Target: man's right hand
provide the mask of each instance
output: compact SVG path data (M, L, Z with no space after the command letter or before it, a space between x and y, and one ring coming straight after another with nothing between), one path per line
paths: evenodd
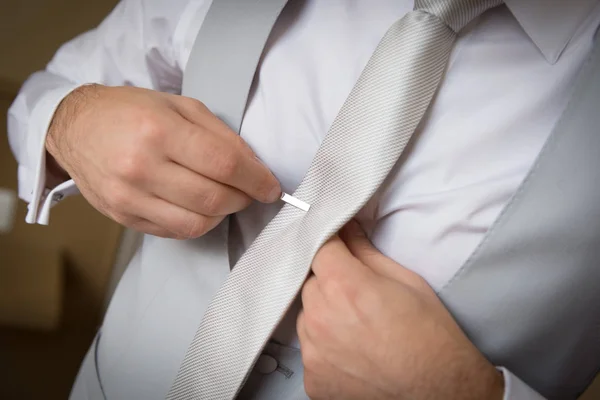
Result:
M76 183L80 191L95 208L116 221L133 229L158 236L182 239L199 237L215 227L225 216L247 207L253 199L263 202L274 202L280 197L281 189L275 177L259 160L244 141L200 102L190 98L130 87L110 87L91 85L78 88L64 99L56 111L47 136L46 148L57 163Z

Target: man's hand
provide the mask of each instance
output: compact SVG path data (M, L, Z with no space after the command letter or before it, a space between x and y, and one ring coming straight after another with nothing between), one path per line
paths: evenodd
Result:
M372 246L356 222L352 222L324 246L315 257L312 268L314 275L309 278L302 291L303 312L299 315L297 325L305 371L305 390L311 399L367 399L372 400L395 399L483 399L488 400L501 399L503 395L503 383L501 375L479 352L463 333L428 284L419 276L384 256Z
M101 212L122 224L140 231L164 237L184 239L198 237L215 227L225 216L247 207L255 199L265 203L278 200L281 190L276 179L240 137L215 116L200 102L189 98L129 87L107 87L96 85L80 87L64 99L56 112L50 127L46 144L48 152L75 182L88 201Z

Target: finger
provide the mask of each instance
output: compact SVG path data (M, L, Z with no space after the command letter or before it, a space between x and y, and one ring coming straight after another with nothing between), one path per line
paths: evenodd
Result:
M93 192L90 193L86 191L86 197L95 208L103 214L120 224L136 231L164 238L177 238L174 233L155 224L149 221L123 210L129 209L135 211L134 205L135 203L135 195L129 195L135 191L122 188L120 189L124 192L123 199L128 199L120 204L124 209L120 211L107 205L106 200L102 199Z
M301 351L308 349L308 346L313 346L314 341L311 337L306 324L306 315L304 310L301 310L298 315L296 322L296 329L300 345Z
M378 249L374 247L362 228L356 220L351 220L340 232L340 236L352 255L368 267L378 274L390 279L410 284L414 284L415 279L420 279L420 277L412 271L407 269L381 253Z
M207 177L242 191L252 198L265 203L273 202L279 199L281 192L281 188L278 181L270 171L256 156L246 143L235 133L228 129L217 127L218 133L208 127L185 122L177 133L167 140L167 155L171 160ZM212 127L218 125L213 122L206 124Z
M147 197L139 201L137 212L138 216L151 222L173 233L177 239L188 239L200 237L215 227L222 221L223 217L208 217L197 214L156 197L153 198Z
M139 219L131 223L131 224L128 226L136 231L155 236L163 238L174 239L177 237L174 233L159 226L147 220L143 219Z
M312 399L315 400L322 398L323 394L327 393L327 381L322 373L328 365L315 345L316 342L312 340L306 328L305 315L304 311L300 311L297 320L297 331L300 344L301 357L304 368L304 385L306 394Z
M301 346L303 346L303 343L307 343L309 341L309 337L307 332L306 329L305 314L304 310L301 310L298 315L296 322L296 328L299 340Z
M214 217L228 215L239 211L245 208L251 203L251 198L238 190L211 180L177 164L168 161L147 184L147 189L160 198L197 214Z
M318 280L343 280L357 273L361 266L342 240L336 235L326 242L316 254L312 263L312 271Z
M193 124L206 129L217 134L228 136L233 135L239 138L239 135L234 131L223 121L209 110L209 108L202 102L196 99L183 96L171 95L177 112ZM254 154L250 148L246 147L248 154Z
M305 367L308 360L311 364L315 361L315 357L310 357L317 355L315 347L316 341L312 338L306 323L306 314L305 310L301 310L298 315L296 325L296 329L300 345L302 356ZM309 360L305 359L308 355Z
M94 197L93 201L88 200L99 212L121 225L139 232L163 238L176 238L175 234L147 220L130 215L123 214L109 208L105 204L99 197Z
M305 282L302 288L301 295L302 304L304 310L311 312L315 311L318 308L323 305L323 296L320 290L319 285L317 278L313 275Z

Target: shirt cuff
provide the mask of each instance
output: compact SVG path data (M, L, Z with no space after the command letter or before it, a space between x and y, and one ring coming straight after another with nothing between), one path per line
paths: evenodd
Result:
M503 400L547 400L504 367L499 367L498 370L502 372L504 379L505 390Z
M80 193L73 180L69 180L57 186L53 190L45 189L40 199L38 208L36 218L32 223L47 225L49 222L50 209L67 197Z
M30 131L28 135L27 150L29 154L37 155L38 161L36 168L33 172L22 165L19 169L19 196L24 199L30 199L26 219L27 223L48 224L50 206L56 203L52 201L51 194L63 194L56 191L65 191L61 198L77 192L72 181L65 182L51 191L46 184L46 138L49 127L56 110L63 99L81 85L65 85L48 91L39 99L30 116Z

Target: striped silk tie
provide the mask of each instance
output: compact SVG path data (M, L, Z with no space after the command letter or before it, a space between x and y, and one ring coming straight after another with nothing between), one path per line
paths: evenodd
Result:
M501 4L502 0L416 0L414 10L392 25L382 39L333 123L303 180L293 195L311 206L308 212L286 205L264 229L238 262L210 304L190 346L167 399L229 400L236 396L266 343L298 293L310 270L312 259L321 246L360 210L379 187L398 160L427 109L438 87L458 32L469 22L491 7Z

